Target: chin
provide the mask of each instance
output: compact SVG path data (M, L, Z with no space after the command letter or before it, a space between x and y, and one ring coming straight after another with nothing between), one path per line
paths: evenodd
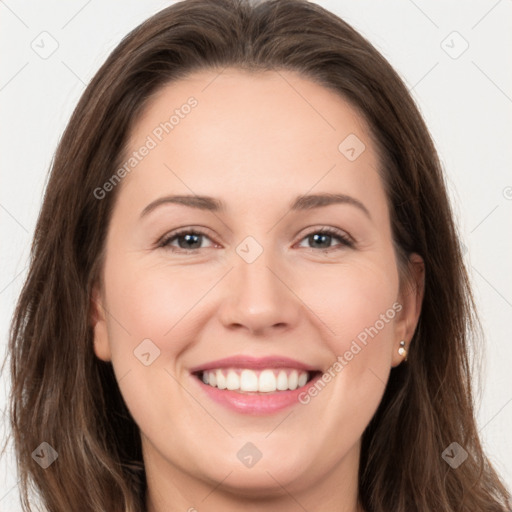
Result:
M277 465L273 466L269 465L266 466L262 465L258 468L254 467L249 469L243 468L234 469L230 475L226 478L227 473L223 475L219 475L215 477L215 481L221 481L225 478L222 484L222 488L227 492L237 495L243 495L249 498L261 498L262 495L269 498L273 496L279 496L283 495L283 487L288 488L289 484L299 477L301 472L294 468L290 468Z

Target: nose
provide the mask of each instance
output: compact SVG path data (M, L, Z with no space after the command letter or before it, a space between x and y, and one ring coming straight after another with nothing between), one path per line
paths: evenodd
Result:
M229 278L225 284L226 294L219 311L221 321L226 328L231 329L245 330L254 335L264 335L276 330L284 332L294 327L300 318L302 303L294 291L289 272L285 272L270 256L270 251L264 251L255 262L248 263L240 258L234 260L235 267L230 273Z

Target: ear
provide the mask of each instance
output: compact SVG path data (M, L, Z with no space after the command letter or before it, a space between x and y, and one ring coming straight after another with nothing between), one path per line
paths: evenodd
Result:
M399 365L405 358L398 353L401 340L405 341L405 347L408 352L410 351L410 344L416 328L419 318L423 301L425 280L425 267L423 259L420 255L414 253L410 255L408 264L409 272L405 276L401 284L398 302L403 306L397 317L395 328L395 333L396 339L393 344L392 365L394 367Z
M93 345L96 356L103 361L111 361L111 353L108 338L108 333L105 310L103 303L104 299L101 295L98 285L95 284L92 291L90 308L91 314L90 320L93 330Z

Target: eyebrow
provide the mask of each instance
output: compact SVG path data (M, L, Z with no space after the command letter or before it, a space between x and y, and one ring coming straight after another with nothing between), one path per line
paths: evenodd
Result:
M299 196L294 199L289 206L289 209L293 211L303 211L328 206L334 204L347 204L356 207L362 211L367 217L371 219L370 212L362 202L350 196L342 194L321 193L323 194L308 194ZM224 201L209 196L187 195L172 195L159 198L146 206L141 213L141 218L163 204L178 204L197 209L215 212L223 212L226 210Z

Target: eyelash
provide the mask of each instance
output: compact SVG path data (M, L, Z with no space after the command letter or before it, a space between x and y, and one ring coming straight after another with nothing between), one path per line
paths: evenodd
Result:
M188 228L184 228L180 230L163 237L157 243L157 247L170 250L173 252L189 254L197 251L201 249L186 249L171 247L170 243L184 235L190 235L203 236L209 238L208 234L202 231ZM343 232L335 228L325 227L308 232L300 241L302 241L310 236L317 234L328 235L338 239L341 243L338 249L345 247L352 248L356 245L353 240ZM324 252L334 250L336 250L336 246L323 249L316 249ZM311 248L310 249L315 250L315 248Z

